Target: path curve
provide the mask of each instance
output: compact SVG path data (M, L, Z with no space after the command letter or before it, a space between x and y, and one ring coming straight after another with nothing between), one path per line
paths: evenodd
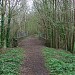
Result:
M32 37L25 40L22 40L19 45L20 47L24 48L25 52L25 58L21 67L21 75L49 75L47 70L45 66L44 65L44 60L42 55L41 50L43 47L42 42L38 39L34 37L35 38Z

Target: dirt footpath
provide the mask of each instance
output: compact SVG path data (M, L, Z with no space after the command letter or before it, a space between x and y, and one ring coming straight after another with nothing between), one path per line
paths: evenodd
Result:
M25 58L21 67L21 75L49 75L47 70L45 66L44 65L44 60L42 55L41 50L44 46L43 46L41 41L37 38L33 37L31 37L25 40L22 40L19 45L20 47L24 48L25 52Z

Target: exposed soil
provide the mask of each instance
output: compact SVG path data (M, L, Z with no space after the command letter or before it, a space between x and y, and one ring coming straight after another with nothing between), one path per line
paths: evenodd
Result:
M27 40L22 40L19 45L20 47L24 48L25 52L25 58L21 67L21 75L49 75L47 70L45 66L44 65L44 61L43 56L41 51L44 46L42 45L42 41L41 41L38 39L34 37L30 37L30 38L25 39Z

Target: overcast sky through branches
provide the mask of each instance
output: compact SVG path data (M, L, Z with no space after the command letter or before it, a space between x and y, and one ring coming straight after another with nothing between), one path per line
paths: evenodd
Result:
M27 4L29 8L29 10L32 10L33 2L32 0L27 0Z

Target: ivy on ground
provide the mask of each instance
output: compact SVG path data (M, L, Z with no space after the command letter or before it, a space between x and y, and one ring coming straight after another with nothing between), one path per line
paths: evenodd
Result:
M1 54L0 55L0 75L19 75L19 74L20 70L19 72L20 68L21 64L22 64L23 56L23 50L20 48L12 48L14 49L6 50L5 53Z
M43 49L43 52L45 60L45 65L50 72L50 75L75 75L75 55L70 53L66 51L53 49L54 48L47 48L47 47Z

